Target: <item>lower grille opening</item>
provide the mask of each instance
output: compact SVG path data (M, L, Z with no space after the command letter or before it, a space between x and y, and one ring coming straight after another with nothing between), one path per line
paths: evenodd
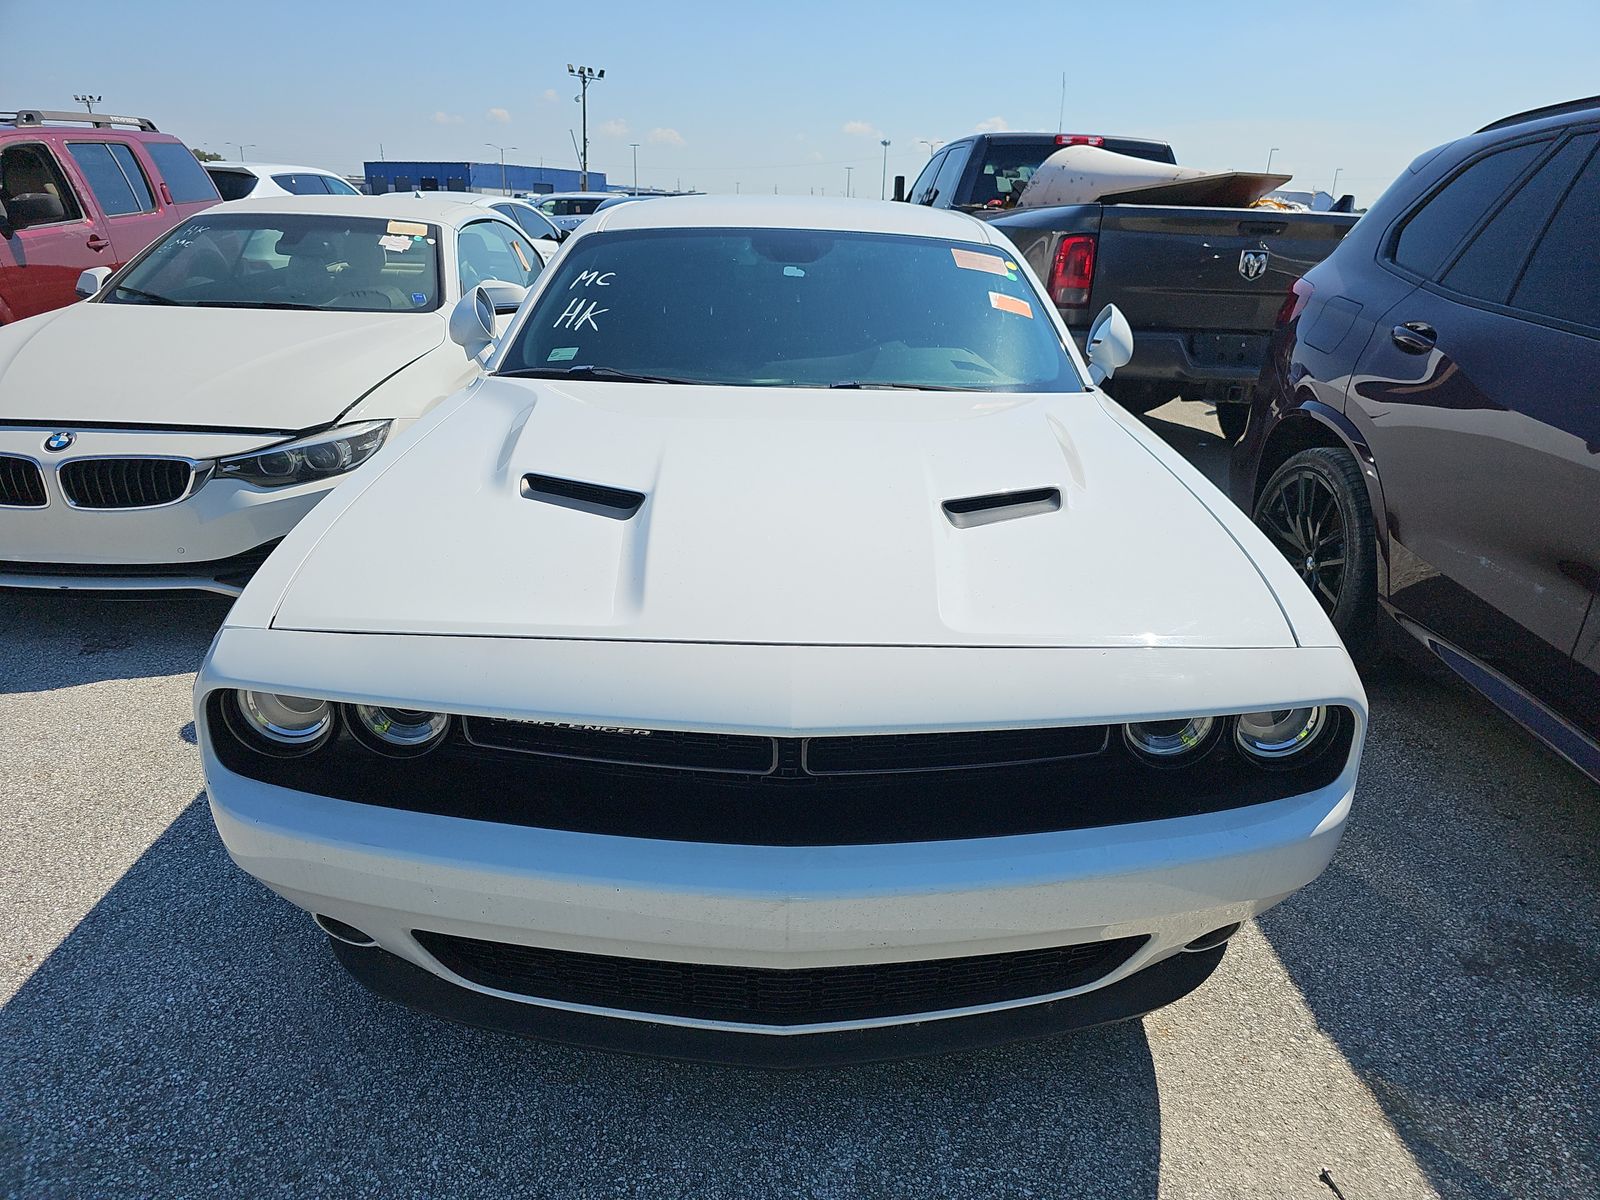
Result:
M225 559L195 562L112 564L88 563L46 563L0 559L0 574L42 577L136 579L155 578L211 578L223 583L242 587L262 564L281 539L276 539Z
M766 1025L796 1025L911 1015L1025 999L1087 986L1123 965L1148 940L1141 936L1039 950L910 962L790 969L773 969L646 960L543 949L416 930L417 941L446 969L480 986L524 996L654 1015Z

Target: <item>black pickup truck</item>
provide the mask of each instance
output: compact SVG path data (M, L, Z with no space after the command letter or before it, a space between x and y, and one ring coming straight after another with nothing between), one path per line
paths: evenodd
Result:
M1064 145L1087 144L1155 162L1175 163L1172 148L1160 142L1100 135L1003 133L971 135L940 147L906 194L908 201L970 212L1002 228L1040 277L1081 345L1089 324L1104 305L1115 302L1135 331L1135 355L1107 387L1131 411L1145 412L1177 396L1214 403L1224 435L1234 441L1244 432L1251 395L1265 357L1268 338L1294 282L1329 254L1358 218L1354 214L1126 201L1016 209L1015 200L1041 162Z

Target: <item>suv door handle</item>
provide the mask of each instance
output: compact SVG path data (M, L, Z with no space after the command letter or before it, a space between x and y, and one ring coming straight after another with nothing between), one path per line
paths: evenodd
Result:
M93 251L100 252L110 247L110 241L97 233L89 235L86 243L87 247Z
M1394 326L1391 331L1391 337L1395 345L1404 352L1412 354L1425 354L1434 348L1437 336L1435 329L1426 323L1413 321Z

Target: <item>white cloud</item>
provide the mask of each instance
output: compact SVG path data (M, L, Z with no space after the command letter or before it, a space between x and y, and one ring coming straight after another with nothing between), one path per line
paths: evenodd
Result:
M649 132L648 141L655 144L682 146L686 144L685 140L677 130L671 128L659 127Z
M842 132L852 135L875 138L881 138L881 132L874 126L868 122L859 120L853 120L845 123L842 128Z
M502 107L492 107L487 110L487 116L489 120L498 123L505 124L509 123L511 119L511 115L507 109Z
M975 128L977 132L1003 132L1011 130L1009 124L1003 116L993 116L978 123Z
M600 132L605 136L618 138L626 136L629 131L627 121L620 119L612 119L607 121L600 126Z
M544 90L541 95L541 99L546 102L556 102L559 98L556 90L552 88Z
M434 123L440 125L450 125L463 123L464 118L460 115L456 114L452 114L442 111L436 111L431 118Z

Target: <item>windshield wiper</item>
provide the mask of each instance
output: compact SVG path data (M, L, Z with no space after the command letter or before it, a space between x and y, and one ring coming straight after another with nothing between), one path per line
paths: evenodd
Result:
M177 306L184 306L184 302L124 284L116 286L113 290L118 293L124 293L141 298L154 304Z
M666 384L696 384L700 381L663 376L633 373L602 366L588 365L575 365L570 367L533 367L497 372L501 376L519 378L559 378Z
M869 381L856 381L849 380L835 382L828 385L829 389L880 390L945 391L952 392L971 392L984 391L988 389L946 385Z
M193 307L212 308L286 310L309 311L358 311L356 310L327 310L317 305L284 301L200 301L192 303Z

